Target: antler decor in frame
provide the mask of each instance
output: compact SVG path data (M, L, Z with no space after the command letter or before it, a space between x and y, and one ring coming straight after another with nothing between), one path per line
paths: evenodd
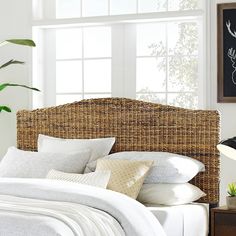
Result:
M218 44L218 103L236 103L236 3L225 3L223 4L218 4L217 12L218 30L217 36Z

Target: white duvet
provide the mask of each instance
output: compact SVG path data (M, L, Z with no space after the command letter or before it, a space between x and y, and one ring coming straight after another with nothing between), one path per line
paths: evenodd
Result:
M121 236L125 235L130 236L164 236L165 234L159 222L154 216L146 207L134 200L122 194L107 190L90 186L60 181L43 179L30 179L0 178L0 236L40 236L70 236L74 235L83 236Z

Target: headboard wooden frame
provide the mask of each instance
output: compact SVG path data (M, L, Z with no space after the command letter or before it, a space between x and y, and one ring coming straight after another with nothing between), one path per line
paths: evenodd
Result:
M91 99L55 107L30 111L23 110L17 113L17 139L18 149L37 151L37 140L38 134L42 134L65 138L85 138L116 137L116 142L111 152L128 151L164 151L186 155L194 158L204 163L206 167L206 171L197 175L191 182L202 189L207 195L200 201L215 204L219 203L219 154L216 146L219 141L219 115L217 111L196 110L192 110L122 98L105 98L101 99Z

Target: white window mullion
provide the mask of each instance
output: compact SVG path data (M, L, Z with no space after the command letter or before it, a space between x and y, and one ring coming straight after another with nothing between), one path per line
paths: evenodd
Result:
M33 109L40 108L44 107L44 98L45 100L44 93L43 94L45 79L44 81L43 70L44 66L45 66L43 62L44 53L43 48L44 43L42 30L40 29L35 29L33 28L32 34L37 46L33 51L32 56L33 60L32 65L32 86L37 88L41 91L40 93L36 92L32 92L32 103L31 105Z
M169 38L168 31L168 23L165 23L165 27L166 43L166 61L165 59L166 65L165 64L166 68L166 82L165 101L167 105L168 103L168 90L169 74L169 62L170 60L168 50L169 49L168 46L169 48L168 43L168 36Z
M44 41L45 39L44 56L45 54L44 61L44 77L43 75L44 81L44 90L43 88L44 94L44 106L54 106L56 103L56 52L56 30L45 30L45 36Z
M108 16L110 16L110 11L111 13L110 8L110 0L106 0L108 1Z
M136 14L138 14L139 10L139 2L140 1L136 0Z
M117 24L112 26L112 97L120 97L135 98L136 96L136 24Z
M210 81L211 80L206 78L211 78L211 71L210 69L209 71L211 58L210 57L211 42L210 31L211 33L210 24L210 10L211 2L209 1L203 1L201 6L204 10L205 8L204 14L200 22L201 24L200 29L202 29L200 33L200 38L204 39L199 43L201 47L200 52L201 52L203 57L202 76L204 83L202 85L202 89L204 92L203 94L199 94L199 99L202 95L202 107L200 103L200 108L209 108L211 107L210 100L211 102L211 90L207 88L211 87Z
M111 87L113 97L124 97L124 47L124 25L122 24L117 24L112 26L112 76L112 84L111 82L112 89Z
M83 14L83 1L81 0L77 0L80 1L80 15L82 18Z
M199 46L198 65L198 107L202 109L206 108L206 95L207 91L206 90L207 80L206 73L203 72L206 71L206 66L207 62L206 57L206 53L203 52L206 51L206 47L204 51L205 44L206 46L205 40L203 34L204 30L201 23L202 19L199 19L198 25L199 31Z
M124 34L124 96L128 98L132 98L135 99L136 97L136 24L127 24L125 25Z
M84 83L85 85L84 80L84 76L85 78L84 73L84 30L82 27L82 62L81 60L82 64L82 99L84 99Z
M44 11L43 6L44 8L43 0L32 0L32 12L33 20L39 20L43 19L44 15Z
M45 28L66 27L68 26L73 27L84 25L88 26L93 24L97 25L98 24L105 25L103 24L121 23L130 22L134 23L138 21L150 21L163 22L169 19L173 19L173 21L180 20L188 20L189 18L201 16L204 14L204 10L188 10L184 11L180 11L160 12L146 13L132 14L118 15L104 16L82 17L76 17L61 19L46 18L42 20L37 20L37 19L33 21L33 26Z

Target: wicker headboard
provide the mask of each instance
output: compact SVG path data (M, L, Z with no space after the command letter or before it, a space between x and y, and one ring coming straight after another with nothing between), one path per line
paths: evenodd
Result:
M55 107L30 111L20 111L17 115L17 134L18 148L25 150L37 150L37 140L38 134L44 134L64 138L87 138L110 137L116 137L116 143L111 152L126 151L164 151L186 155L202 161L206 167L206 172L198 174L191 182L200 188L208 195L200 201L215 204L219 203L219 155L216 146L219 141L219 115L217 111L190 110L163 105L121 98L107 98L103 99L91 99Z

